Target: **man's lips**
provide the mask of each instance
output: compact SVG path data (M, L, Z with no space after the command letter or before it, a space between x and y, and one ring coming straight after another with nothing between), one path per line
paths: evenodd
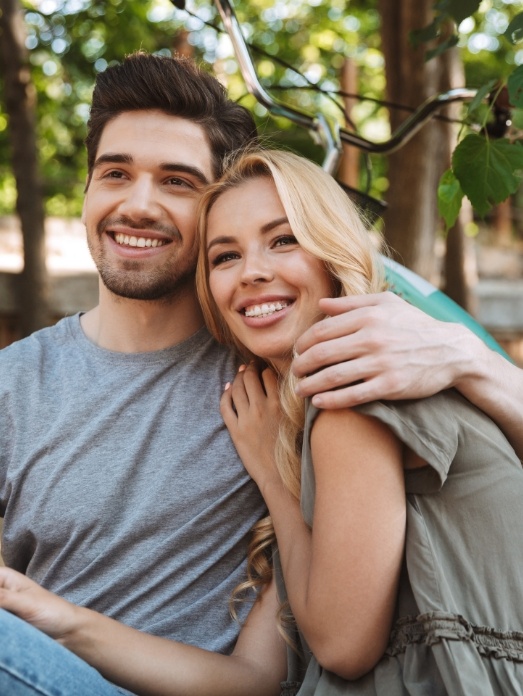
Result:
M153 237L143 236L139 234L112 233L112 237L118 245L125 246L143 248L154 248L163 246L169 243L169 240Z

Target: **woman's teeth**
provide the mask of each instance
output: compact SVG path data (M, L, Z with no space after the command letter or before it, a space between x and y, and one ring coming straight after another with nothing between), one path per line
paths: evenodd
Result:
M123 234L115 234L114 238L117 243L121 245L126 245L134 247L154 247L162 246L168 242L163 240L140 237L134 236L130 236Z
M271 303L266 303L259 305L254 305L246 307L244 311L246 317L262 317L269 316L287 307L290 303L285 301L281 302L277 302Z

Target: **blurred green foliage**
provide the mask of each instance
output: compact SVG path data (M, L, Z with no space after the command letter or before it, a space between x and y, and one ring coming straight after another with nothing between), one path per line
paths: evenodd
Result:
M190 1L187 8L201 19L176 9L166 0L25 0L23 4L33 81L38 95L38 131L41 168L48 215L79 215L81 208L85 175L85 155L83 143L93 81L97 73L137 48L170 54L184 31L197 59L204 60L227 86L232 98L237 99L253 110L263 136L283 143L318 161L322 154L306 132L282 119L275 120L247 94L227 37L219 31L221 24L211 0ZM246 37L258 48L252 49L263 84L277 97L313 114L319 110L343 122L343 99L326 95L339 89L340 70L346 57L354 60L359 68L359 94L372 100L359 102L351 113L361 135L381 141L389 134L387 110L373 100L384 97L384 70L380 44L380 19L375 0L236 0L235 6ZM480 11L462 21L457 34L469 86L478 87L493 79L506 78L523 59L523 47L511 43L503 33L520 12L519 3L506 0L483 0ZM15 190L8 159L7 120L0 107L0 215L14 211ZM385 161L373 156L370 194L381 198L387 186ZM523 122L522 114L515 114L515 123ZM365 171L362 167L362 187L366 187Z

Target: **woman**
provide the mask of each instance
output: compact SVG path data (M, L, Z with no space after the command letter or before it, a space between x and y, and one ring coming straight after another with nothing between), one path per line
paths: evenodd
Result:
M271 425L277 409L276 382L270 369L262 372L260 381L253 366L241 373L222 398L222 414L244 463L265 497L274 527L288 597L301 636L313 654L299 695L359 694L522 694L523 690L523 584L520 578L523 554L519 538L523 525L523 472L518 458L495 424L453 390L421 401L376 402L350 410L321 412L310 406L303 415L288 375L294 340L316 319L317 297L376 292L382 286L382 273L373 245L349 201L328 176L314 165L289 153L268 152L245 154L203 198L198 287L207 322L219 340L236 345L246 359L257 355L279 374L283 407L280 447L274 464L271 451L278 436ZM270 534L258 540L262 548Z

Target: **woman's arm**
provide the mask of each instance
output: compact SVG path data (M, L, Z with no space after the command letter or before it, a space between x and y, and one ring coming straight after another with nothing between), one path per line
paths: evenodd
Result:
M487 347L483 341L467 328L459 324L438 321L391 293L374 294L321 300L321 308L329 317L310 328L297 343L298 356L293 363L293 372L302 379L298 387L300 396L314 396L313 403L320 408L344 408L379 399L422 398L453 386L498 424L523 459L523 371Z
M268 411L274 408L273 378L263 373L264 388L259 384L255 371L248 368L227 392L222 401L222 414L247 469L258 485L269 509L275 530L290 604L297 622L311 649L322 666L347 679L355 679L370 670L382 656L389 638L403 553L406 515L401 445L387 428L376 420L348 410L323 412L317 418L313 428L311 441L316 483L316 497L312 532L303 520L299 504L284 488L268 449L260 437L257 445L249 449L250 432L275 432L267 423L261 428L265 401Z
M244 696L249 693L258 696L277 696L280 691L280 681L285 678L286 662L285 645L277 630L276 618L278 603L275 587L271 585L253 607L242 630L232 655L226 656L143 633L88 609L73 605L47 591L17 572L6 568L0 568L0 606L32 624L55 639L97 669L110 681L143 696Z

